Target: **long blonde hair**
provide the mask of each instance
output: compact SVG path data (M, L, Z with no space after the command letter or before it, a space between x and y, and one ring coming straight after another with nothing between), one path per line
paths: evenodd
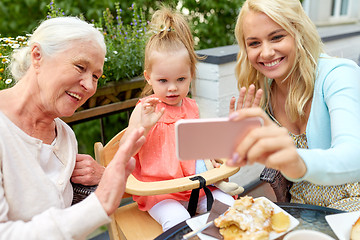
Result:
M151 72L152 63L150 59L151 53L154 51L166 52L179 50L184 47L187 49L189 56L191 76L194 80L196 76L196 66L197 60L201 58L196 54L194 47L194 42L192 34L189 26L183 15L170 9L169 7L163 6L161 9L156 11L153 15L151 21L151 27L150 34L152 34L148 40L145 49L144 70ZM144 89L142 95L145 96L153 93L151 86L147 84Z
M285 109L288 117L293 121L297 119L301 119L305 117L304 111L306 104L310 102L313 96L314 85L318 58L323 51L323 44L314 24L305 13L299 0L247 0L242 7L238 17L235 29L235 35L240 48L237 59L237 62L235 71L239 88L243 86L247 87L251 84L255 85L257 89L262 88L265 92L261 102L262 108L267 108L269 104L270 88L268 79L251 65L247 56L246 47L243 31L243 22L248 12L252 11L265 14L278 24L294 38L296 47L295 63L288 76L287 81L289 81L289 90L285 105Z

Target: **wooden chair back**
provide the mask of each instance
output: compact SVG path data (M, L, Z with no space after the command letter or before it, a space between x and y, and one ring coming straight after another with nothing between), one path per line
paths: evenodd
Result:
M139 210L136 202L121 206L117 210L111 217L112 220L108 227L110 239L113 240L123 239L130 240L142 240L153 239L162 233L162 227L146 212ZM123 198L128 198L134 195L147 196L179 192L199 188L201 182L189 180L192 176L165 181L149 182L143 182L138 180L131 174L128 179L125 192ZM114 137L104 146L99 142L95 143L95 158L100 164L106 167L113 158L119 147L120 141L126 130L124 129ZM206 180L207 185L210 185L214 183L227 178L239 171L240 168L230 167L223 163L220 167L198 174ZM222 161L225 163L226 159Z
M146 212L139 210L136 202L133 202L119 207L116 211L111 217L111 222L108 227L109 236L111 240L141 240L153 239L162 233L162 227ZM101 165L106 167L110 162L117 151L118 150L120 141L126 130L126 128L116 135L104 146L99 142L95 143L95 158ZM132 195L125 192L123 196L123 202L130 202L133 200L129 199Z

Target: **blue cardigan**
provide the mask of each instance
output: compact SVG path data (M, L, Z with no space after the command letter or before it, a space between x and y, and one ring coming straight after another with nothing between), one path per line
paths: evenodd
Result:
M312 103L309 117L306 129L307 140L309 149L297 149L298 152L306 164L307 170L306 174L301 179L288 179L295 182L306 180L316 184L327 185L338 185L347 183L360 181L360 67L353 61L341 58L334 58L323 54L319 59Z

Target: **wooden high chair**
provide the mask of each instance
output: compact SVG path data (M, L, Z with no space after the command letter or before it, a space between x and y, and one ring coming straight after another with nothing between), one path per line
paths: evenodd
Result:
M119 207L111 217L111 222L108 227L109 235L111 240L125 239L128 240L142 240L153 239L162 233L162 227L146 212L139 210L136 201L127 205ZM143 182L138 180L132 175L130 175L127 182L125 192L123 198L128 198L132 195L139 195L143 196L164 194L184 191L199 188L200 182L190 180L191 176L172 180L152 182ZM127 129L124 129L114 137L104 146L99 142L95 143L95 158L100 164L106 167L110 162L118 149L120 140ZM239 171L240 168L226 166L226 164L222 164L221 167L217 168L198 174L206 180L207 185L210 185L214 183L227 178Z

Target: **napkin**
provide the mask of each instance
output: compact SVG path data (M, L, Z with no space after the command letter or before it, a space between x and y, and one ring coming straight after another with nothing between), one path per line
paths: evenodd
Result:
M207 220L206 223L213 220L224 213L230 206L220 201L215 199L211 210ZM217 239L223 239L222 235L219 232L219 228L214 225L212 225L206 229L202 231L202 233L213 237Z

